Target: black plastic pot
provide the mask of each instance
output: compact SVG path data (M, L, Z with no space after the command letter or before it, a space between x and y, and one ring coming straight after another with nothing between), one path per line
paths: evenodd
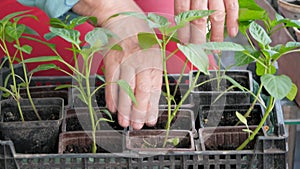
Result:
M251 105L252 104L245 104L243 105L203 105L199 106L199 111L197 121L196 119L197 128L209 127L226 126L234 126L238 124L239 120L236 115L236 111L243 115L247 112ZM258 125L261 120L262 117L264 112L263 107L259 104L255 104L252 110L247 118L247 121L248 125ZM243 123L239 123L239 125L244 125Z
M199 137L201 145L201 150L204 151L216 151L229 150L236 151L236 147L237 149L248 137L249 135L250 134L242 130L247 128L244 126L240 126L232 127L226 126L228 127L219 127L213 128L215 127L201 128L199 130ZM244 150L254 150L256 145L256 138L259 136L266 136L266 132L262 129L258 134L255 139L254 139L246 146ZM249 126L250 131L251 130L255 130L256 126Z
M60 126L63 118L63 99L59 98L40 98L34 100L35 105L42 120L38 120L30 105L29 100L25 99L21 100L21 104L24 117L25 121L23 122L21 121L19 112L17 108L16 102L13 100L2 100L0 103L1 104L0 111L0 120L1 140L12 140L14 144L17 153L53 153L57 152L57 143Z
M78 108L74 109L67 109L66 112L66 116L63 121L62 126L62 132L79 131L91 131L92 129L89 112L87 108ZM119 125L118 122L117 118L117 114L111 114L112 118L113 118L114 122L110 122L102 121L98 124L100 125L97 129L104 130L123 130L124 128ZM106 114L102 111L101 110L106 108L97 108L97 110L99 110L97 114L98 119L103 118L110 119L107 114Z
M165 147L163 147L163 145L166 135L166 130L135 130L133 131L129 131L126 135L126 148L133 151L140 151L138 152L147 151L155 151L158 153L169 151L195 151L194 140L193 135L191 131L183 130L170 130L169 133L168 137L168 141ZM175 145L173 142L174 139L178 139L178 144Z
M194 102L196 107L200 105L213 105L211 104L218 105L233 104L250 103L250 93L246 91L243 91L236 87L228 90L233 84L229 80L221 79L220 78L219 83L216 79L197 87L192 91ZM225 74L233 79L242 86L246 88L251 91L253 91L252 76L251 72L246 70L229 70L225 71L221 70L219 73L221 75ZM213 78L218 77L218 71L210 71L210 75L200 75L197 84L200 84ZM196 72L192 72L190 76L190 84L195 77Z
M90 132L78 131L72 131L74 132L69 132L61 133L59 137L59 147L58 154L79 153L77 154L86 153L91 153L91 149L93 141L92 140L92 133ZM112 131L97 131L96 136L97 149L97 153L119 153L123 152L124 148L124 134L120 131L116 131L110 130Z

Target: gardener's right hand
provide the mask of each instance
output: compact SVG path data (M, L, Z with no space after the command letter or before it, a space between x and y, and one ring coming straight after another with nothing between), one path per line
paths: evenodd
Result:
M104 58L105 72L105 76L106 82L112 82L112 84L107 85L105 90L107 106L111 112L118 112L118 120L120 125L124 127L132 126L135 129L141 129L144 124L151 126L156 124L158 113L158 104L161 92L162 76L162 58L160 55L160 51L156 48L145 50L141 50L138 43L137 36L138 32L149 32L150 30L146 22L136 17L120 16L107 20L111 16L114 14L127 11L142 12L133 0L81 0L71 9L76 13L87 16L96 16L98 19L98 25L108 29L117 35L118 37L111 40L112 45L117 43L122 47L122 51L111 50L106 53ZM127 93L114 83L115 81L122 79L128 82L133 90L138 104L133 103Z

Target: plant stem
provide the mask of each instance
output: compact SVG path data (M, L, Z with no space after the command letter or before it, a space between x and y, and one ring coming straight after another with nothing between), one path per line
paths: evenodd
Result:
M268 106L265 113L256 129L253 132L250 136L251 137L249 137L236 149L238 150L242 150L246 147L249 142L253 140L259 131L263 126L273 108L274 107L275 101L274 97L270 96L270 98Z
M25 63L23 62L24 60L23 53L21 50L20 53L19 51L20 55L23 70L24 76L25 84L27 95L27 96L32 107L35 114L39 121L42 120L38 112L31 96L29 85L29 81L27 76L27 72ZM21 47L21 45L18 39L16 41L17 46Z

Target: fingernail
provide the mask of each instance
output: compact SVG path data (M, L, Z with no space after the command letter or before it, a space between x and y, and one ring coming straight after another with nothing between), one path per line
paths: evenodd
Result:
M237 35L238 31L238 29L234 27L235 28L231 28L230 32L230 36L235 37Z
M134 130L140 130L143 126L145 124L141 123L132 123L132 126Z
M129 126L129 121L125 119L124 118L119 116L118 119L118 121L119 125L125 128Z

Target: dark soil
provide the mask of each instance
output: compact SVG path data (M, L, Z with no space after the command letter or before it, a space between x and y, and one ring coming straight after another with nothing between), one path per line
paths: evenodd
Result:
M84 145L80 146L75 144L70 144L72 145L67 145L66 148L63 153L65 154L68 153L91 153L92 151L92 144ZM110 152L106 150L101 147L97 146L97 150L96 153L110 153Z
M60 116L61 107L57 106L53 106L47 105L40 106L36 105L36 107L38 111L38 113L42 119L43 120L58 120ZM7 107L2 109L3 119L4 122L21 121L20 114L17 109L16 107ZM25 121L38 121L38 119L33 110L31 106L22 106L23 116Z
M232 84L230 81L224 79L220 79L219 86L217 80L212 81L199 86L198 90L201 91L224 91L234 84ZM226 72L225 74L233 79L242 86L248 88L248 90L250 85L249 83L249 79L247 75L248 74L243 74L243 72L240 72L240 74L232 72ZM212 72L210 76L202 75L200 75L197 85L208 80L216 77L216 74ZM231 90L232 91L242 91L238 88L236 87ZM223 73L224 72L221 72L221 77Z
M202 112L199 112L199 116L201 120L200 123L201 123L201 127L205 127L224 126L235 126L239 121L239 120L236 115L236 111L244 115L248 110L249 106L245 106L237 105L235 106L227 106L223 107L215 106L202 106ZM249 125L258 125L261 120L263 113L262 115L262 110L260 106L258 105L257 104L251 112L250 115L247 119L248 126ZM240 123L239 125L245 125L241 123Z
M90 116L87 110L77 110L75 111L73 108L72 110L68 110L68 116L66 119L66 124L65 122L66 127L66 131L76 131L91 130ZM114 122L108 122L104 121L100 122L100 130L121 130L125 129L118 124L117 114L112 114L112 119L113 117ZM109 117L104 113L99 113L98 116L99 119L101 117L109 119Z

